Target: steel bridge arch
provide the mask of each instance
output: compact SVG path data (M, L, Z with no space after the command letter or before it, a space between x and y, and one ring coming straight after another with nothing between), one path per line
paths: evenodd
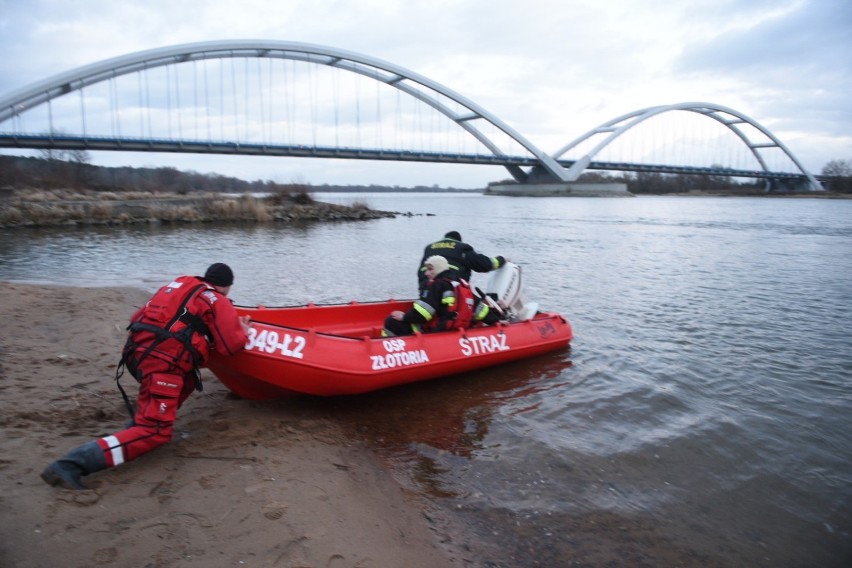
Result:
M287 59L330 66L362 75L393 87L430 106L447 117L473 136L496 156L506 156L495 143L473 124L475 120L484 119L528 150L549 173L564 181L568 181L567 172L556 160L535 146L514 129L475 103L458 93L426 77L397 65L375 58L335 48L305 43L269 40L218 40L214 41L183 44L137 52L101 61L58 74L15 91L0 99L0 124L28 109L87 86L135 72L173 64L202 60L250 57ZM430 98L406 81L425 87L448 98L465 109L465 114L458 113L436 99ZM528 174L516 165L505 165L507 169L517 181L524 182Z
M594 135L610 133L607 137L586 154L576 160L572 166L567 170L569 178L573 181L588 167L594 157L605 147L627 131L642 122L665 112L681 110L693 112L712 118L731 130L750 150L765 172L770 172L759 150L776 147L781 149L799 169L813 190L822 191L822 185L805 168L787 147L766 128L753 119L733 109L712 103L698 102L686 102L676 104L655 106L631 112L613 119L587 132L552 154L553 158L557 160L567 152ZM744 123L753 126L767 137L772 143L753 143L737 125ZM725 115L733 117L729 119Z

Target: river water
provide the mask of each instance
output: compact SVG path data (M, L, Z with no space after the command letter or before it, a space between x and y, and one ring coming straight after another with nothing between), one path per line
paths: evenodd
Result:
M412 297L422 247L453 229L483 253L508 255L525 269L527 297L571 320L576 335L570 350L479 372L361 396L319 402L316 408L372 447L400 482L425 498L466 535L455 538L471 547L465 565L497 568L576 566L840 567L852 565L852 201L779 198L643 197L632 199L524 198L425 193L421 194L316 194L322 200L340 203L360 201L378 209L412 213L394 219L303 227L150 227L0 231L0 279L78 285L126 285L153 290L178 273L201 273L210 262L228 262L238 275L231 296L238 304L284 305Z

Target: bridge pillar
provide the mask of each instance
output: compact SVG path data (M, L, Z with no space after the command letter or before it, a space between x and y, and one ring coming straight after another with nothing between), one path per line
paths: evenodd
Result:
M535 196L539 197L552 196L585 197L635 197L627 189L626 183L620 182L610 182L606 183L592 182L563 181L558 179L544 167L534 166L526 175L526 179L520 179L515 175L515 181L505 181L489 183L484 192L485 195L526 196Z
M601 183L568 182L538 183L524 183L497 182L488 184L484 192L485 195L521 196L534 197L635 197L632 193L627 190L626 184L621 182Z
M766 180L765 187L766 193L775 193L779 194L794 193L813 193L814 189L811 182L806 178L770 178ZM819 190L824 190L820 184Z

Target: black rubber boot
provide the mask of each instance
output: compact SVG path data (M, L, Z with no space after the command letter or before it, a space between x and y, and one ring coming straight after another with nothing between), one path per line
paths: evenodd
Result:
M103 451L95 440L77 448L52 463L41 473L41 478L50 486L60 486L67 489L82 490L88 489L81 481L81 477L107 468L106 458Z

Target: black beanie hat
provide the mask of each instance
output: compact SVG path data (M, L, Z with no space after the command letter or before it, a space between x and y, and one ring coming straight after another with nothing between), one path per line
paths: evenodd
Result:
M446 238L450 238L458 241L462 241L462 239L460 233L456 231L449 231L451 232L447 232L444 236Z
M208 267L203 279L207 283L217 286L225 287L233 285L234 276L230 267L223 263L214 263Z

